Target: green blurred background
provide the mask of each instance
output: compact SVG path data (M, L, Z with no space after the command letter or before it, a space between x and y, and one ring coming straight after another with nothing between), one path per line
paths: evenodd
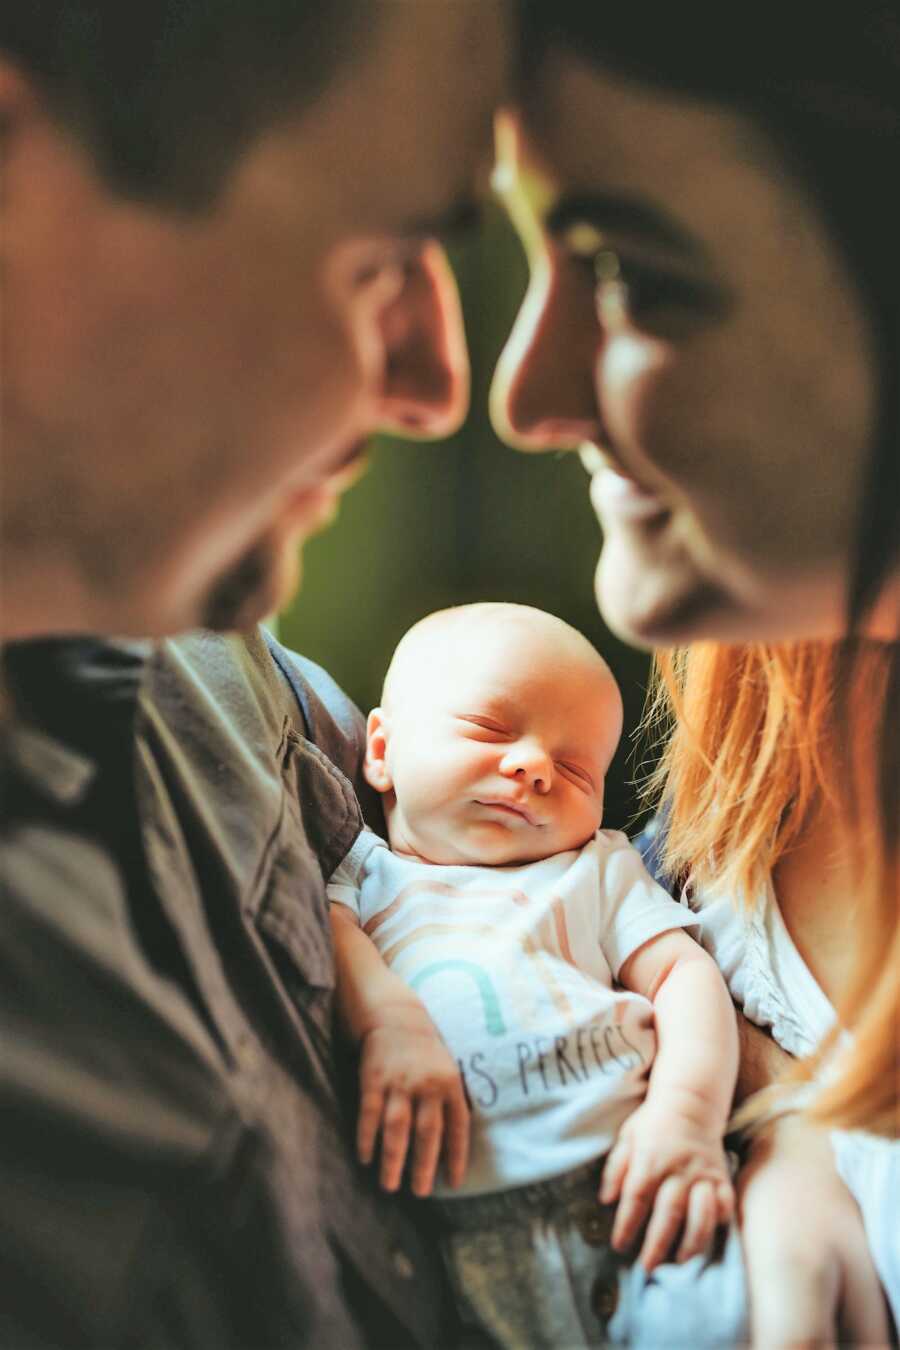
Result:
M465 426L449 441L421 445L381 437L375 442L369 471L345 498L335 525L305 546L303 588L279 620L280 639L323 665L365 711L379 701L382 677L397 640L414 621L438 607L478 600L506 600L539 606L559 615L588 636L606 657L623 691L626 733L607 780L605 824L613 828L632 827L640 807L633 786L636 769L631 737L642 710L649 661L611 636L598 616L593 595L593 577L601 538L588 498L586 475L575 455L522 455L502 445L491 430L486 407L491 375L525 289L527 271L521 247L500 208L490 208L481 234L450 257L460 286L472 364L472 408Z

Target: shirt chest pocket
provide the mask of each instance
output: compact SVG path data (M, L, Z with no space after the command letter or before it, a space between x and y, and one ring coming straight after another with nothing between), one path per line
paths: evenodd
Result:
M323 1052L330 1042L331 1001L334 985L334 963L324 884L363 827L354 792L346 778L313 746L287 725L278 753L281 782L281 805L278 823L262 860L256 882L244 908L261 942L263 956L269 963L289 1016L315 1035Z

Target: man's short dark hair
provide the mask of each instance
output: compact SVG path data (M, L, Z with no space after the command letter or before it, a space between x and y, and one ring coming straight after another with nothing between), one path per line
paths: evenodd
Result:
M373 10L372 0L5 0L0 11L0 50L37 82L58 118L90 148L105 179L124 195L191 209L210 203L236 155L260 129L283 113L301 110L326 84L338 66L358 51Z

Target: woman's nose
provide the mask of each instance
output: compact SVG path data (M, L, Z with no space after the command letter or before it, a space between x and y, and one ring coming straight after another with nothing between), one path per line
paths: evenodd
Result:
M520 742L508 748L500 763L500 771L504 776L517 781L526 783L533 791L544 794L550 791L553 780L553 765L552 760L538 743L531 742Z
M601 438L594 379L599 337L592 286L585 282L581 264L558 255L552 243L533 258L530 285L495 372L491 393L491 418L499 437L520 450L574 449L584 442Z
M469 398L469 365L457 286L442 248L430 243L407 265L402 288L380 317L384 359L378 411L378 427L408 436L445 437L456 431L467 413Z

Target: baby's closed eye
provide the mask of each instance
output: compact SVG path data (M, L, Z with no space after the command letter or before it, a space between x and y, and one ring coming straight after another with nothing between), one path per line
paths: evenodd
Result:
M596 785L593 776L583 767L569 761L556 761L556 767L560 772L577 786L590 793L595 791Z
M483 717L479 715L460 715L456 720L462 723L465 733L479 740L490 741L502 741L512 739L512 732L502 724L491 718Z

